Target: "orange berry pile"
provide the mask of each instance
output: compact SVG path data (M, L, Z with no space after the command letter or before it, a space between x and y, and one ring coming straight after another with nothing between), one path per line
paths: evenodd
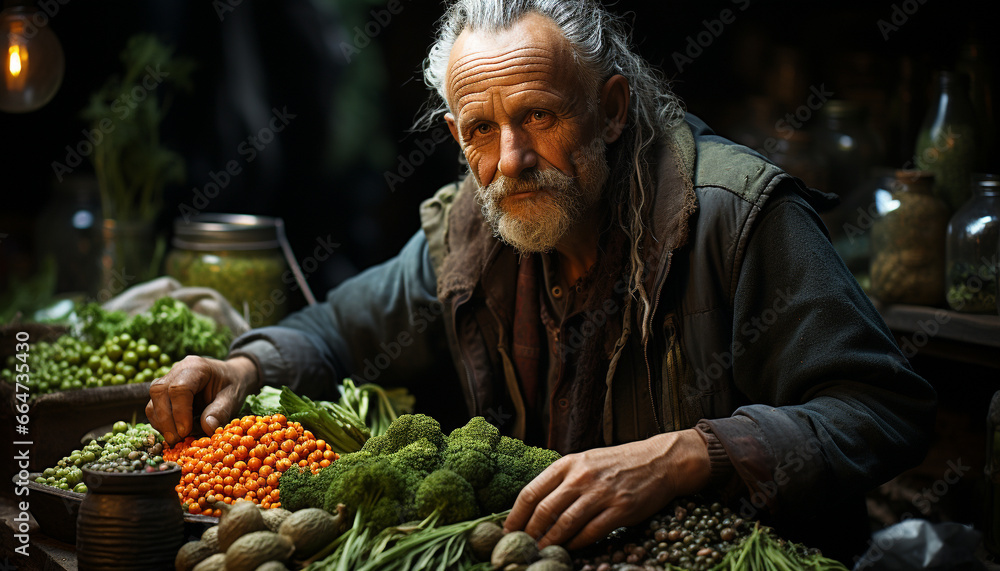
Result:
M284 415L278 414L271 416L247 416L234 420L224 427L219 427L212 436L198 439L189 438L163 453L164 460L173 460L182 467L181 481L175 488L182 504L189 513L213 516L221 516L221 510L214 507L219 500L229 504L239 499L250 500L264 508L281 507L278 483L281 474L293 466L308 468L314 473L327 466L339 457L325 441L316 438L298 422L288 422Z

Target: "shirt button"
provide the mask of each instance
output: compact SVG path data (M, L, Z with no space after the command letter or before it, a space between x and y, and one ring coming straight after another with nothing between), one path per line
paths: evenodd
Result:
M555 298L561 298L563 294L563 289L559 286L554 286L551 290L551 295Z
M558 403L559 407L564 409L568 407L569 404L568 399L564 398L558 400Z

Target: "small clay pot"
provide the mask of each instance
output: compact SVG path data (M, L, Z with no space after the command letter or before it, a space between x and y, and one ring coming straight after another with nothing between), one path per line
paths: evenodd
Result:
M173 569L175 557L184 540L183 514L175 489L182 473L179 466L170 469L156 472L118 473L101 472L83 469L84 479L89 491L80 505L76 539L78 567L81 571L105 569Z

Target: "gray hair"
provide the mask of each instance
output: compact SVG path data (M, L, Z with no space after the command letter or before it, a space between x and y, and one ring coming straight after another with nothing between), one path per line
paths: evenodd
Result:
M446 90L447 67L451 51L458 36L464 31L498 31L508 29L528 13L536 12L553 20L569 42L580 68L581 78L596 103L603 82L617 73L628 79L631 93L626 127L618 142L608 149L611 172L607 187L615 193L608 197L616 214L616 222L627 235L630 246L630 262L629 293L640 297L644 307L643 330L651 308L649 297L643 286L645 264L640 248L645 232L644 219L651 202L655 181L651 166L655 145L665 132L684 119L683 104L671 91L665 78L631 50L628 26L621 18L610 13L594 0L455 0L440 20L433 44L423 66L425 83L435 92L417 120L417 127L429 128L440 116L449 111Z

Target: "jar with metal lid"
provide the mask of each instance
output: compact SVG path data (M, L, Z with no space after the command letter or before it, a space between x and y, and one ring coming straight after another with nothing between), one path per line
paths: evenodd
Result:
M873 296L885 303L901 303L925 305L939 305L944 299L945 237L949 216L948 206L933 195L934 174L925 171L898 170L888 186L875 191L876 216L871 229L871 289Z
M174 226L173 249L167 257L166 272L186 286L200 286L215 289L247 320L251 327L258 327L277 323L288 311L288 285L301 277L284 237L282 220L278 218L235 214L203 214L183 219L176 219ZM307 294L307 299L312 303L311 295Z
M1000 174L976 174L972 184L972 198L960 207L952 217L948 225L946 254L947 266L947 301L953 310L971 313L993 313L997 306L997 272L998 256L997 245L1000 240Z

